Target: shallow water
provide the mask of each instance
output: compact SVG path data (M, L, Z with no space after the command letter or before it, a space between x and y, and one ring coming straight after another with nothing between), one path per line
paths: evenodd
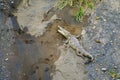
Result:
M49 75L52 65L51 60L53 60L54 55L50 56L50 54L45 52L44 49L45 48L42 48L40 43L38 39L33 36L32 36L21 30L18 21L17 21L15 16L10 16L8 17L9 12L8 14L7 12L3 10L3 11L0 12L0 46L0 80L4 80L2 79L9 80L51 80L50 73ZM26 31L27 31L27 28L22 29ZM8 5L8 6L12 7L9 5Z
M48 68L51 66L47 63L45 63L45 59L50 57L48 56L44 56L47 54L42 49L40 44L38 40L34 37L20 30L19 25L15 22L17 22L15 18L14 17L9 17L7 22L6 20L6 26L5 24L3 25L2 26L0 30L2 31L0 37L1 38L0 43L0 49L1 57L0 55L1 63L0 61L1 67L1 74L0 80L6 79L11 80L38 80L40 77L42 80L44 79L42 78L48 78L43 80L50 80L48 79L50 79L49 73L48 75L49 69L48 71L44 71L44 67ZM40 71L36 69L41 68L41 71ZM16 23L15 25L10 22ZM40 68L38 65L40 65L41 64ZM36 71L38 72L40 73L36 73ZM42 75L44 76L39 76Z

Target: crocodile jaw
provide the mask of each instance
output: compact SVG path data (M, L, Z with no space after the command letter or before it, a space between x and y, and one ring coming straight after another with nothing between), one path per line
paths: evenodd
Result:
M58 32L62 34L62 35L68 39L70 35L70 32L69 32L61 27L59 26L58 25L59 30L58 28Z

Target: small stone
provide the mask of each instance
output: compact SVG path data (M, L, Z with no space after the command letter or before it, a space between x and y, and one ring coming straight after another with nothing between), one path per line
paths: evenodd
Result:
M5 61L8 61L8 58L6 58Z
M96 20L100 20L101 18L100 17L96 17Z
M97 28L96 27L95 24L92 28L93 29Z
M114 66L114 69L117 69L117 66Z
M85 30L82 30L81 35L83 35L87 32Z
M98 71L98 68L94 69L97 71Z
M104 23L106 20L107 19L103 19Z
M105 72L106 70L107 72L107 68L102 68L101 70Z
M107 21L102 15L101 17L104 22Z

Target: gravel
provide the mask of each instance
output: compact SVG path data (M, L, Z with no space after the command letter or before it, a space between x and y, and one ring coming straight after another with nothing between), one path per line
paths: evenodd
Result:
M86 34L83 35L83 45L87 51L88 51L94 56L95 56L96 61L95 63L91 63L88 67L89 77L93 80L100 80L104 79L107 80L111 80L111 78L109 74L109 71L103 74L101 70L97 71L95 71L95 67L98 67L100 69L107 66L108 70L112 70L116 64L117 69L116 70L115 68L116 72L120 72L120 57L119 59L120 53L120 0L103 0L103 1L100 6L96 9L94 13L92 14L87 27L86 30ZM95 19L98 17L100 17L100 19ZM97 43L96 40L100 42L101 43ZM103 65L100 65L101 64Z

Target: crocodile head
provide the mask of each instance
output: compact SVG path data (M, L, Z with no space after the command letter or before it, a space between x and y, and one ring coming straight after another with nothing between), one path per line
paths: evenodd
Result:
M70 32L69 32L63 28L59 26L58 25L59 30L58 28L58 32L62 34L64 37L69 38L70 36Z

